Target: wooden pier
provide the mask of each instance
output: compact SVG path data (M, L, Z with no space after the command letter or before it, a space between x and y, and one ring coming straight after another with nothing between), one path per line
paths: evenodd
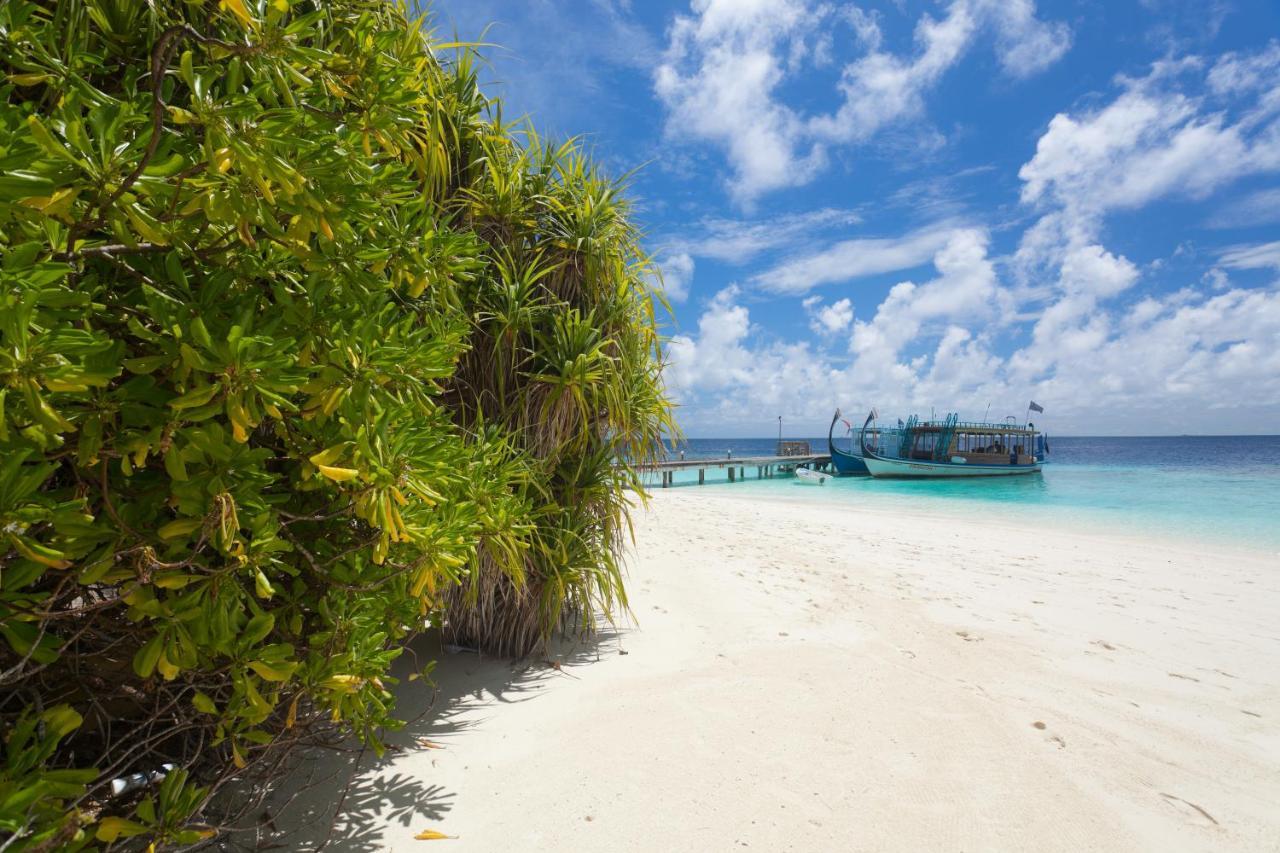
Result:
M640 468L644 472L660 472L662 476L661 486L665 488L673 484L674 473L679 470L698 469L698 484L704 484L707 469L728 469L728 481L731 483L747 479L746 470L755 467L757 479L773 478L778 472L789 472L801 464L816 470L825 470L831 465L831 457L827 454L796 455L713 459L671 460Z

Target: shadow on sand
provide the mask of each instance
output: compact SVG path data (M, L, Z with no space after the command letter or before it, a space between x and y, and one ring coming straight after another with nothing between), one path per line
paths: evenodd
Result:
M522 702L536 698L547 680L573 676L566 671L618 653L620 634L610 625L602 625L590 639L568 638L553 642L549 654L514 661L484 657L471 651L445 652L438 632L428 632L416 640L397 661L392 673L400 682L395 689L397 716L407 721L402 729L385 733L386 753L380 758L354 740L337 749L317 751L307 757L271 796L257 826L237 834L229 848L315 851L369 851L385 849L387 826L430 826L445 820L453 806L455 795L428 779L389 769L404 754L448 746L467 731L483 728L485 717L475 713L479 707ZM437 662L430 676L435 686L408 677L433 660Z

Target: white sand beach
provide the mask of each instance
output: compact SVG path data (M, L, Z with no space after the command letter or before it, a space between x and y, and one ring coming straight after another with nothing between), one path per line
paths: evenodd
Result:
M593 643L566 644L547 663L485 661L470 653L442 657L436 709L391 738L400 748L379 761L366 753L350 787L328 849L421 850L413 835L430 828L455 836L444 850L626 850L1274 851L1280 848L1280 557L1114 537L778 501L696 487L660 492L637 518L637 541L628 576L636 622ZM322 783L279 817L292 848L321 840L348 774L342 760L319 764ZM416 683L402 688L401 715L419 711L430 694Z

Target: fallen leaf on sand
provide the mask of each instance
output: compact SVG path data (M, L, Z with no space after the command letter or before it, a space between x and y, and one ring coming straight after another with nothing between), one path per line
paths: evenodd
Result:
M414 836L416 840L437 840L452 839L456 836L450 836L435 830L428 829L421 832Z

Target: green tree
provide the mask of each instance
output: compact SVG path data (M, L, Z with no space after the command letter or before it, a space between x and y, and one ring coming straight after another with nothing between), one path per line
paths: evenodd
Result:
M208 836L208 801L248 767L267 774L284 752L338 726L377 744L377 731L394 724L388 669L407 638L431 622L483 647L525 654L569 621L626 606L618 560L637 463L654 457L672 421L659 378L661 355L645 256L618 183L601 177L575 144L555 147L505 127L479 87L469 50L446 62L420 24L381 0L8 0L0 5L0 728L0 829L11 849L73 847L128 838L181 847ZM113 798L110 780L175 764L162 781Z

